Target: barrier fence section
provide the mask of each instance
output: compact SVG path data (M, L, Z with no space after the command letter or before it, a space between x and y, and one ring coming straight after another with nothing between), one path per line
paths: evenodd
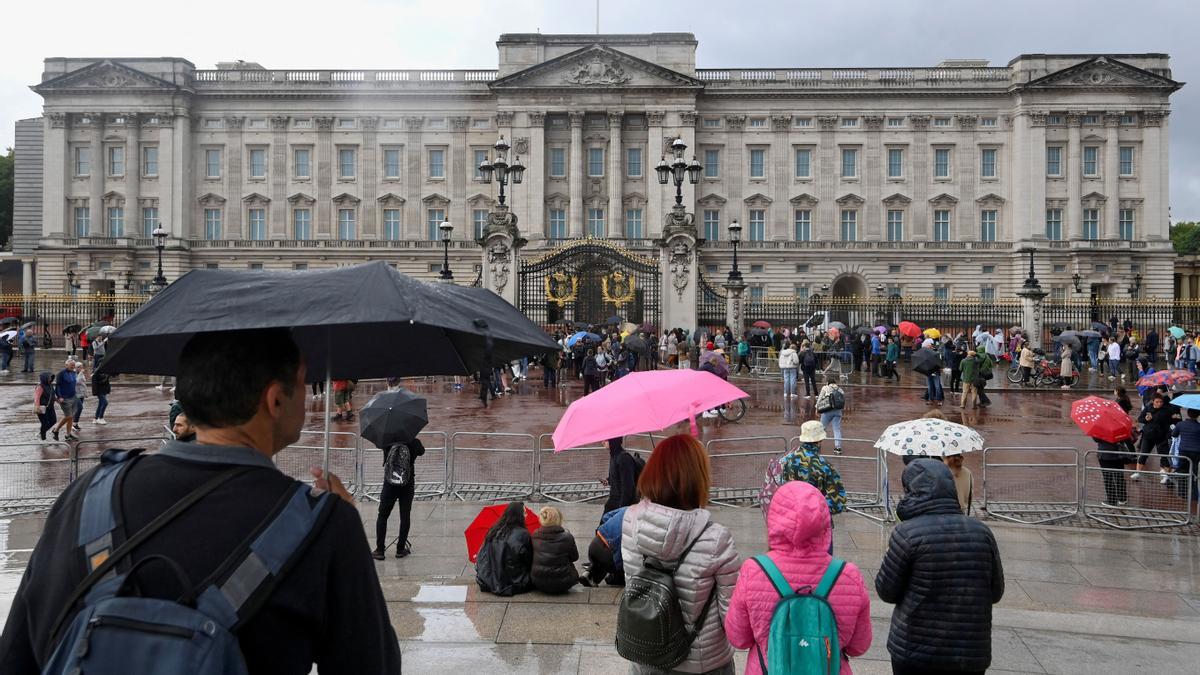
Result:
M310 471L310 467L320 467L324 464L323 430L302 430L300 440L295 444L288 446L274 456L274 462L281 472L291 477L311 485L315 481ZM352 494L357 494L359 487L357 470L361 447L361 440L356 432L330 432L330 463L329 470L341 478L347 490Z
M1195 506L1193 478L1190 462L1186 456L1175 457L1179 463L1178 471L1163 478L1160 473L1143 471L1139 480L1131 480L1135 471L1130 468L1139 453L1106 453L1106 458L1111 455L1117 460L1110 466L1100 466L1099 451L1093 450L1085 453L1082 465L1082 489L1080 495L1080 504L1086 517L1113 528L1124 530L1164 527L1175 527L1187 525Z
M888 482L888 473L885 453L874 447L875 441L855 438L842 438L842 454L821 452L822 457L838 472L846 492L846 510L881 524L890 522L893 517L887 488ZM798 435L789 439L789 446L795 448L801 443Z
M783 436L754 436L709 440L705 446L709 459L713 484L710 489L710 502L730 506L754 506L759 504L759 496L770 461L786 453L788 448L787 438Z
M36 455L39 459L0 459L0 513L7 516L38 512L49 508L75 477L72 450L67 442L43 441L33 441L25 443L0 444L0 457L12 454L20 456Z
M417 435L425 450L424 455L415 461L415 488L414 499L419 500L439 499L449 492L450 464L449 435L445 432L437 431L423 431ZM361 443L361 452L358 462L358 483L360 487L355 496L375 501L379 500L385 480L383 465L386 453L372 444Z
M537 440L532 434L475 432L454 432L450 438L451 455L450 494L460 500L496 501L531 498L535 495L537 484L538 448Z
M609 450L603 443L571 448L560 453L555 453L551 433L538 436L537 493L549 500L564 503L582 503L606 498L609 493L609 487L601 481L608 477Z
M983 509L992 516L1013 522L1029 524L1050 523L1077 515L1079 511L1079 451L1070 447L986 447L983 452Z

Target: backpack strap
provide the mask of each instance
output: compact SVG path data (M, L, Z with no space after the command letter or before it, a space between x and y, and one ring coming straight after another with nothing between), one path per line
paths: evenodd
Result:
M814 595L823 599L827 598L840 575L845 565L845 561L835 557L831 561L815 591Z
M752 560L757 564L772 583L775 589L782 599L795 593L779 569L767 555L763 554L752 557Z
M196 599L197 608L220 622L222 626L232 632L244 625L265 602L334 509L329 503L337 497L328 491L312 500L310 486L298 481L293 487L285 491L278 506L251 538L235 549L213 576L221 581L211 580Z

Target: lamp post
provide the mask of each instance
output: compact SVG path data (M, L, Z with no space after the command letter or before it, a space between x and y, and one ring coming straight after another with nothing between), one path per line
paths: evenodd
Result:
M1040 283L1036 277L1034 259L1036 249L1031 247L1027 249L1029 256L1029 275L1024 282L1023 287L1027 289L1036 289L1040 288Z
M1128 290L1131 298L1137 298L1140 292L1143 277L1141 273L1137 273L1133 276L1131 284Z
M683 208L682 186L685 179L692 185L699 183L702 167L694 155L690 164L684 158L684 154L688 146L681 138L677 138L670 144L673 157L672 161L669 165L664 155L655 169L660 184L665 185L672 181L676 189L675 202L676 208Z
M453 282L453 275L449 267L448 260L448 251L452 233L453 227L449 220L443 220L439 225L444 252L442 269L439 275L439 279L444 282Z
M1081 286L1082 279L1081 275L1076 271L1071 277L1073 284L1074 290L1077 294L1082 292L1082 284Z
M151 232L154 240L154 245L157 251L157 272L152 282L155 292L161 291L167 285L167 281L163 272L162 258L165 245L165 241L168 235L166 230L160 226Z
M742 281L742 275L738 267L738 260L737 256L738 246L740 242L742 227L735 218L728 226L729 234L733 250L733 260L732 267L727 276L730 283Z
M67 273L68 286L73 289L77 289L82 288L80 284L76 279L76 273L72 270L68 270Z
M515 158L512 164L508 163L506 155L510 147L502 135L493 147L495 151L495 160L490 160L486 158L480 163L478 169L484 182L491 183L494 177L499 186L499 195L498 200L501 207L505 207L505 186L511 181L513 185L521 184L526 167L521 164L519 156Z

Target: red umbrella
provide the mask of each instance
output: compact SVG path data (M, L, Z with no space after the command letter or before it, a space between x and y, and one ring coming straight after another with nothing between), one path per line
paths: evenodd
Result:
M772 327L770 323L764 320L760 320L753 323L752 327L762 328L765 329L769 329Z
M498 504L484 507L466 529L465 534L468 555L470 562L475 563L477 555L485 540L487 533L494 524L499 521L508 505L505 504ZM541 524L537 515L526 506L525 511L525 526L531 533L540 528Z
M1089 396L1071 403L1071 419L1089 437L1113 443L1132 438L1133 425L1129 415L1114 401L1094 396Z
M918 338L922 336L922 331L916 324L908 321L904 321L899 324L898 329L901 335L911 338Z

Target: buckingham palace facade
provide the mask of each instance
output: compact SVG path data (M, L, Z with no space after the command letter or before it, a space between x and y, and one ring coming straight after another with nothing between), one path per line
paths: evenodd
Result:
M37 91L45 100L42 117L18 123L18 163L40 162L40 183L20 190L14 252L25 262L26 292L143 292L156 273L155 228L167 231L162 260L169 280L195 268L310 269L380 258L417 277L436 278L442 266L441 222L453 224L448 265L462 284L489 276L486 232L497 208L498 187L478 170L502 135L526 169L522 184L507 186L507 200L523 260L541 259L572 242L593 240L669 271L673 254L663 244L677 189L659 182L654 168L680 138L701 167L697 182L683 182L683 203L697 234L689 275L715 285L725 279L733 260L729 224L742 224L738 258L748 297L887 296L982 299L1011 297L1028 274L1027 249L1036 248L1036 273L1052 299L1125 294L1169 298L1173 295L1168 205L1169 96L1178 89L1165 54L1022 54L1000 68L972 60L947 61L934 67L697 69L697 39L688 33L630 35L501 35L496 70L274 70L240 60L202 71L183 58L49 58ZM658 301L671 304L670 283Z

